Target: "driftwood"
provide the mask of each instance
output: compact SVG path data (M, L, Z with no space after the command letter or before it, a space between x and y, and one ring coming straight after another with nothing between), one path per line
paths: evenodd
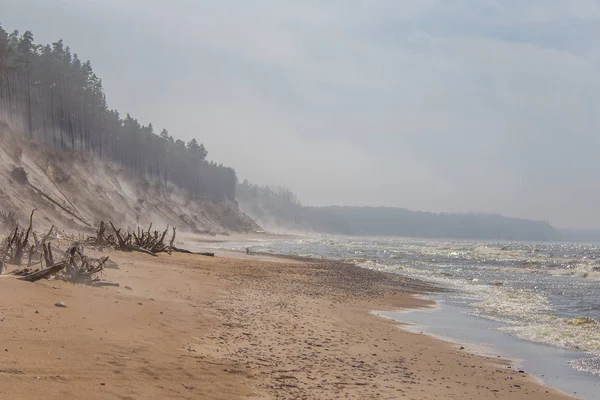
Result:
M172 247L172 251L181 253L190 254L196 254L193 252L188 250L175 247Z
M137 246L129 246L129 249L140 252L156 257L158 257L158 255L150 250Z
M64 261L47 268L24 276L18 279L24 280L30 282L35 282L39 280L58 273L64 269L68 264Z
M96 246L100 248L101 250L106 247L114 247L115 239L112 235L106 235L106 225L104 221L101 221L98 229L96 232L96 236L88 237L87 242L88 244Z
M165 252L170 254L176 235L176 228L172 227L172 235L169 244L164 243L164 241L169 229L168 225L161 235L158 231L151 232L152 226L151 223L147 231L142 231L139 227L137 234L134 232L130 235L133 237L136 250L140 251L140 249L148 251L154 254Z
M21 265L26 261L26 267L11 272L11 274L22 277L20 279L32 282L55 275L68 281L77 282L87 282L92 281L94 275L102 271L109 257L98 259L89 258L83 254L83 246L77 242L72 244L65 253L57 249L62 259L57 261L50 239L54 230L54 226L40 239L33 229L33 220L35 208L30 215L28 228L24 231L17 225L0 245L0 272L6 272L6 264ZM42 264L39 269L31 268L38 264Z
M176 228L172 227L172 234L168 243L164 242L170 229L167 227L162 233L156 230L152 232L152 223L146 231L138 227L136 232L123 232L121 228L117 229L113 223L109 222L114 234L106 235L106 224L101 221L95 236L88 237L86 241L87 244L101 248L108 247L123 251L136 251L155 256L159 253L165 252L171 254L176 235Z
M89 281L92 276L102 271L104 264L108 259L110 257L105 257L99 260L92 259L84 255L83 248L77 242L69 248L66 253L66 272L65 277L67 280L76 282Z
M26 252L28 255L28 265L31 265L35 245L31 246L29 242L30 235L32 231L33 217L36 210L35 208L30 215L29 225L26 231L21 230L18 226L14 228L10 235L6 238L0 251L0 260L13 264L20 265Z
M176 248L178 247L172 247L172 251L182 253L189 254L206 256L213 257L215 256L215 253L211 252L193 252L186 249Z
M120 287L120 284L115 282L101 281L92 281L90 284L94 286L101 287Z
M112 221L110 223L113 230L118 241L118 246L120 250L126 251L128 248L128 243L130 242L131 238L131 234L128 234L128 235L124 240L121 234L121 229L116 229Z
M13 275L21 276L20 279L32 282L54 275L71 282L91 282L94 275L102 271L106 262L108 261L108 256L101 259L93 259L84 255L83 248L76 244L71 246L65 253L64 259L55 264L50 243L44 246L44 262L50 266L40 270L35 271L28 267L12 272Z

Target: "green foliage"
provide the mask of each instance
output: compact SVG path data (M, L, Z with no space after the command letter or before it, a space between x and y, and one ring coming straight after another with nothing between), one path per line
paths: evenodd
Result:
M193 139L187 144L179 140L175 141L165 129L157 136L152 125L143 126L129 114L123 119L117 111L108 108L101 80L94 72L90 62L81 60L60 40L49 45L36 45L32 33L28 31L20 35L18 31L9 34L0 27L0 118L7 118L17 130L25 132L30 138L56 148L90 151L102 159L118 162L136 173L174 183L197 197L215 200L234 200L237 178L233 169L206 160L207 152L204 145Z

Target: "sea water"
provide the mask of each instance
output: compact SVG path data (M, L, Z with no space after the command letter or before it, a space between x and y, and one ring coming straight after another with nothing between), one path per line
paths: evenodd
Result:
M404 275L437 283L451 290L440 299L448 306L458 308L468 315L484 318L499 323L490 328L505 335L568 350L581 356L570 358L570 367L600 380L600 246L595 244L559 243L519 243L391 238L344 238L323 237L319 238L265 240L251 243L228 243L220 246L230 250L242 250L249 246L256 252L295 255L318 258L333 258L357 263L362 267Z

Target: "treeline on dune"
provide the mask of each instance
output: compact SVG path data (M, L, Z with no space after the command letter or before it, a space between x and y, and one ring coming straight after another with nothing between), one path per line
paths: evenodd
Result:
M116 162L137 174L176 184L196 197L218 201L225 200L234 200L237 178L234 169L207 160L207 149L194 138L187 143L172 137L165 128L158 134L152 124L143 125L128 114L124 117L108 107L101 80L94 72L90 62L81 60L62 40L46 45L36 44L32 33L28 31L21 34L17 31L8 34L0 25L0 118L9 121L13 131L23 132L28 138L56 148L91 152L101 159Z
M562 239L561 235L547 221L537 221L504 217L500 215L478 214L457 214L422 212L392 207L350 207L346 206L310 207L303 206L292 192L285 188L253 185L245 181L238 185L237 196L241 209L256 220L263 227L301 233L314 232L332 234L372 236L391 236L495 240L552 241Z

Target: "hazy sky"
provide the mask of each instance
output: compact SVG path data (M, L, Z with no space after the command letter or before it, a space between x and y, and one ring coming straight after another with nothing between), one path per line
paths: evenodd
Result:
M186 140L195 137L207 146L211 158L235 167L240 178L267 184L283 184L296 191L304 204L391 205L423 210L497 212L512 216L550 220L555 226L600 227L600 46L600 6L597 0L228 0L210 1L188 0L0 0L0 22L6 30L32 30L38 42L47 43L62 38L84 59L90 59L97 74L103 78L109 105Z

